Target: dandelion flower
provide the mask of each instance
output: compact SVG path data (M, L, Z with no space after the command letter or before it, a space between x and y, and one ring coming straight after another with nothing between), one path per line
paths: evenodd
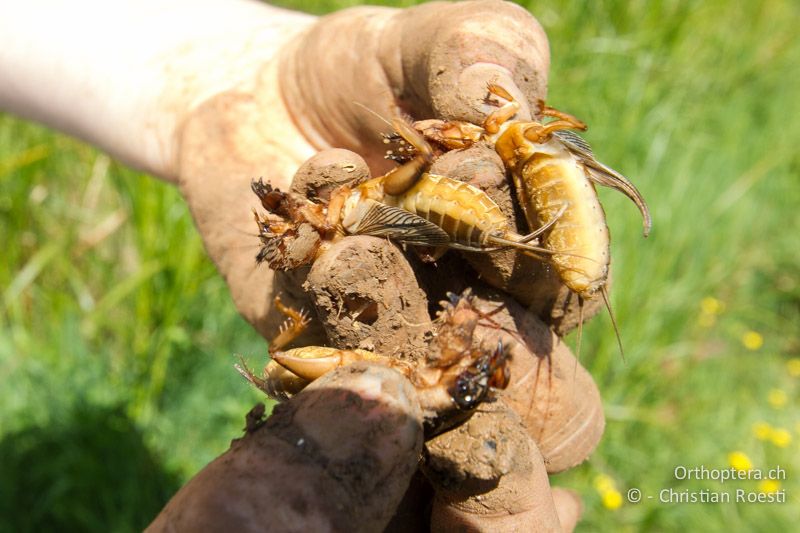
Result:
M781 487L781 483L776 480L763 480L759 482L758 487L759 492L764 493L774 493L779 491Z
M771 433L770 437L770 441L776 446L782 448L786 448L791 443L792 437L790 433L787 429L783 428L775 428Z
M615 510L621 507L623 501L621 493L616 490L612 489L611 490L605 491L602 495L602 503L604 507L611 510Z
M790 376L795 377L800 377L800 358L790 358L786 364L787 370Z
M769 404L774 408L778 409L783 408L786 404L788 400L788 395L784 390L775 388L769 391L767 399Z
M741 341L745 348L749 350L754 351L760 349L763 345L764 341L763 336L759 333L755 331L749 330L742 335Z
M772 426L765 422L761 421L754 424L752 429L754 434L758 440L765 441L769 439L772 434L773 430Z
M747 471L752 470L753 466L751 460L744 452L740 451L735 451L728 454L728 459L730 466L739 471Z

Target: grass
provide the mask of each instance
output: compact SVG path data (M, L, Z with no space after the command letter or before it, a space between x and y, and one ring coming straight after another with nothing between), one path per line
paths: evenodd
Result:
M790 374L800 351L800 263L798 259L800 144L800 42L796 38L796 8L790 0L769 0L731 5L722 1L674 1L539 2L527 6L541 21L551 40L550 104L583 118L592 126L587 135L603 161L634 179L648 201L654 216L654 233L644 241L635 207L617 192L600 191L611 230L615 285L611 294L626 349L627 362L620 361L607 317L600 317L586 326L582 361L595 377L604 398L608 423L604 441L588 463L553 480L581 492L586 506L582 530L787 530L800 519L800 377ZM0 117L0 235L4 258L0 270L0 494L0 529L125 530L141 529L181 482L223 450L242 427L242 416L257 397L232 369L233 353L261 354L265 345L235 312L223 283L206 257L184 204L173 188L127 169L79 142L9 117ZM659 503L660 490L759 491L757 481L676 480L675 466L725 468L731 452L743 451L757 469L785 468L787 504ZM283 2L319 14L350 2ZM638 505L623 500L627 490L636 487L646 496ZM112 480L100 465L120 474Z

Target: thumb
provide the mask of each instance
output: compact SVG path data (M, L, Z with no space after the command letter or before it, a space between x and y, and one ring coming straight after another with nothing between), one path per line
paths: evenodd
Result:
M155 531L379 531L385 527L399 503L416 469L422 442L422 417L413 386L400 374L385 367L360 364L338 369L315 382L289 401L276 407L272 416L264 422L249 415L247 435L233 442L229 450L206 467L174 496L147 530Z

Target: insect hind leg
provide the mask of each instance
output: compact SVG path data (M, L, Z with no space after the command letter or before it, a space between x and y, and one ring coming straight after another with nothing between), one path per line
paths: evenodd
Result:
M483 123L483 128L490 134L494 134L498 132L501 125L510 119L519 112L520 105L507 90L500 86L495 84L488 84L489 94L497 96L506 101L498 109L487 116ZM488 102L493 103L490 99Z
M557 119L563 121L571 123L575 125L574 129L585 130L587 127L585 123L573 115L556 109L546 105L542 99L539 102L540 111L541 115Z
M287 320L282 324L277 335L270 341L268 350L272 357L300 335L306 328L310 321L309 317L302 311L298 311L290 306L284 305L279 296L275 296L274 304L280 312L287 316Z
M401 118L396 118L392 120L393 127L402 138L416 150L416 154L411 160L387 173L383 178L384 191L391 195L400 195L412 187L433 161L433 150L423 136Z

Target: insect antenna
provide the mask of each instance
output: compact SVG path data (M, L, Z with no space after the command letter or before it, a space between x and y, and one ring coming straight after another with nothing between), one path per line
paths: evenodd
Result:
M238 355L239 363L234 364L235 369L249 382L256 387L262 391L266 391L266 381L256 376L248 367L242 355Z
M232 224L227 224L228 229L240 235L251 237L259 237L259 233L253 233L250 231L245 230ZM239 248L244 247L243 245Z
M474 309L478 315L486 323L481 323L480 326L496 329L505 332L517 341L521 346L527 346L526 342L518 331L502 325L493 318L494 315L506 308L505 304L501 303L494 309L487 312L478 309ZM510 359L510 354L508 356Z
M577 370L581 353L584 316L584 307L585 301L582 296L578 295L579 318L576 345L576 350L574 370L573 380L573 384L576 382Z
M356 101L351 102L356 106L360 107L380 120L390 127L394 128L393 127L392 122L387 119L377 112L365 105Z
M546 260L546 256L551 256L560 255L585 259L590 261L597 262L596 260L582 255L558 250L553 250L529 244L528 242L516 241L497 236L489 236L488 242L504 248L514 248L523 254L534 258L538 260Z
M609 302L608 294L605 284L600 289L604 302L609 314L615 334L620 352L623 362L625 362L625 356L622 342L616 319Z

